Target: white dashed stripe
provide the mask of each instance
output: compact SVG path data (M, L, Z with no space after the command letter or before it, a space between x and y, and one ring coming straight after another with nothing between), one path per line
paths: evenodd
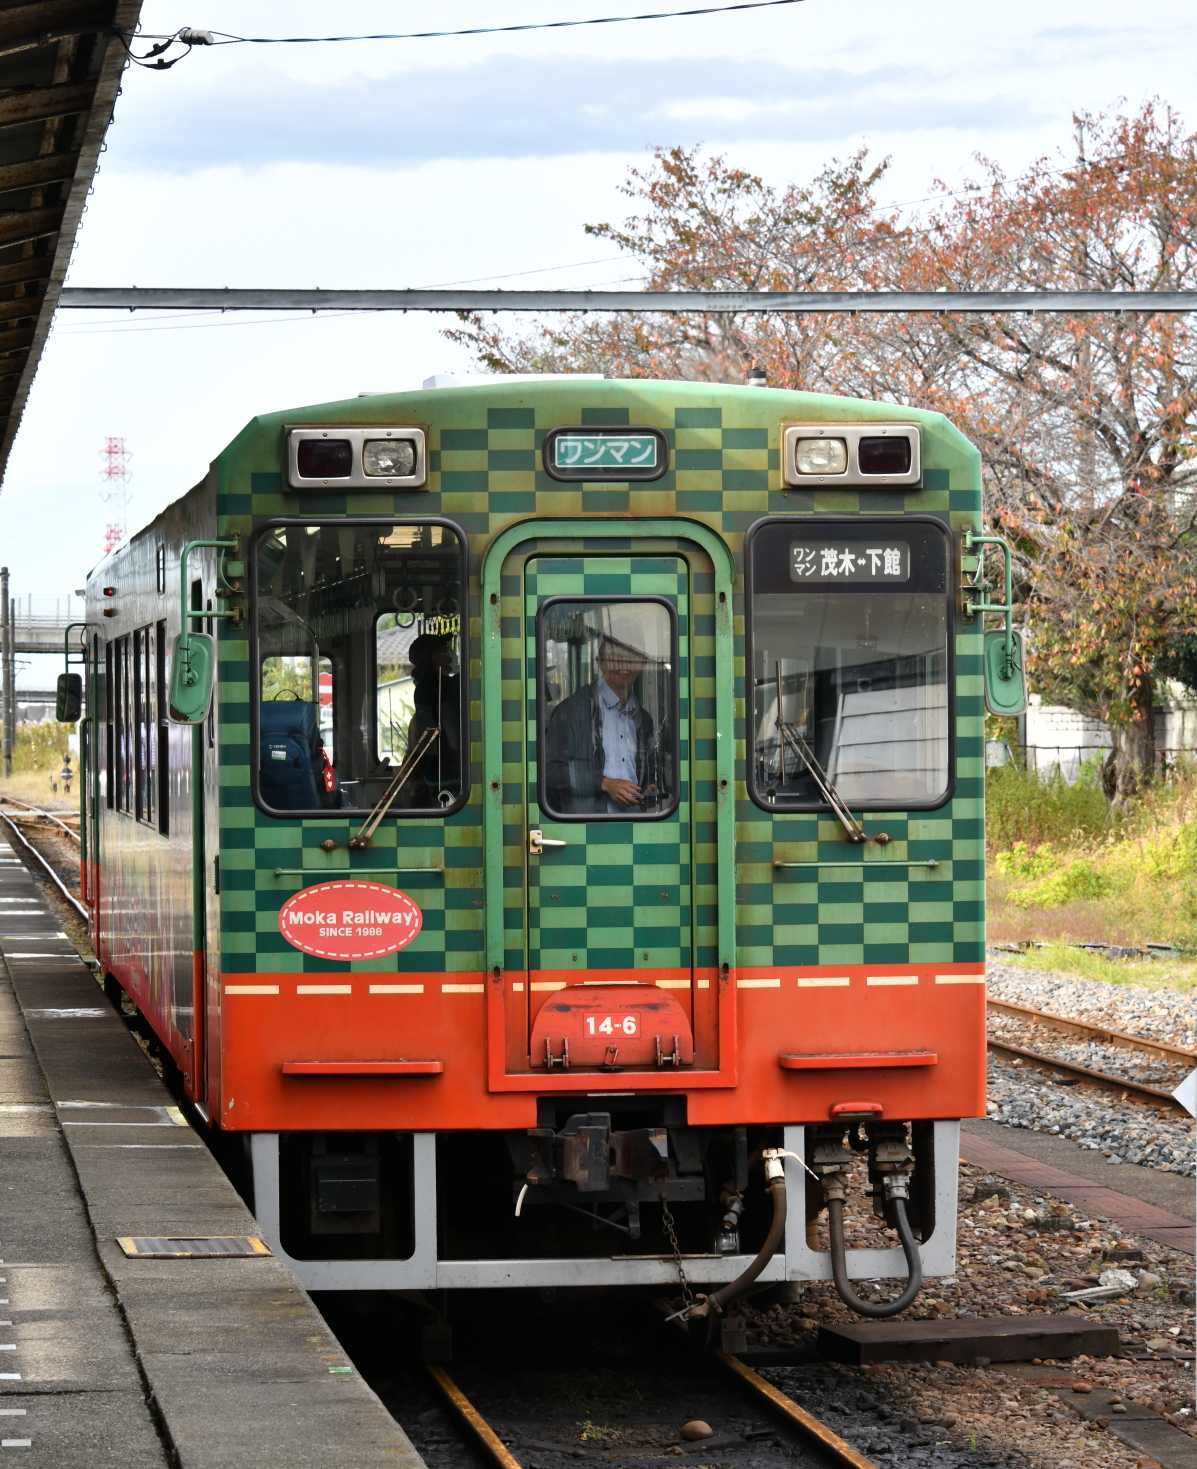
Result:
M849 987L851 978L847 976L817 976L815 977L800 977L795 981L798 988Z
M737 987L748 989L778 989L782 986L780 978L761 978L757 979L737 979Z
M9 1417L22 1416L26 1416L27 1412L26 1408L0 1408L0 1416Z
M525 990L525 986L524 982L513 982L511 987L513 993L521 993Z
M979 974L975 975L959 974L948 974L942 975L938 974L933 978L936 984L952 985L963 984L984 985L986 976Z
M27 1438L21 1439L0 1439L0 1448L26 1448L31 1447L31 1439Z
M701 979L697 981L697 988L701 990L710 989L710 981L707 979Z
M918 975L871 975L866 978L866 985L872 987L899 986L918 986Z
M369 989L369 994L422 994L424 990L424 984L370 984Z
M542 982L532 982L529 987L532 992L551 992L560 990L566 987L565 982Z
M664 979L655 982L656 986L663 989L683 990L691 988L691 981L683 979Z
M442 988L442 993L453 994L483 994L485 987L480 983L443 983Z
M298 995L348 995L352 993L352 985L328 984L299 984L296 988Z
M260 985L250 984L226 984L224 992L228 995L278 995L280 991L278 985L264 984Z
M9 1381L21 1381L22 1379L20 1372L0 1372L0 1380Z

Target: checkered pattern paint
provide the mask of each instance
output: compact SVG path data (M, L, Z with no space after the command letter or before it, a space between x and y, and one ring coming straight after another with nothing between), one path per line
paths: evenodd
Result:
M703 523L725 539L740 565L744 531L762 515L933 514L957 532L980 524L980 466L978 453L940 416L892 406L763 389L676 383L563 381L489 386L347 400L253 420L216 463L222 534L246 535L264 518L310 514L439 515L457 522L468 536L474 581L482 553L499 531L518 521L542 517L617 518L629 522L627 550L673 556L679 547L636 543L635 520L676 516ZM956 789L951 803L928 813L870 813L868 824L895 838L887 849L870 849L862 870L834 821L816 815L765 813L744 793L743 580L739 566L735 608L738 811L735 831L718 834L736 845L739 962L744 965L981 961L983 954L982 867L983 778L980 637L976 623L959 622L956 642ZM503 770L483 772L480 711L471 705L471 799L455 817L389 819L352 868L404 888L425 910L425 928L415 943L385 963L400 971L478 972L484 962L480 783L501 778L507 814L505 905L513 941L524 920L526 717L521 663L503 639ZM277 932L277 907L295 888L348 871L345 819L291 820L268 817L251 804L248 646L243 629L224 625L221 629L219 732L222 762L219 846L222 866L221 937L225 970L319 971L346 967L292 950ZM401 494L296 494L286 489L281 470L286 425L419 424L428 432L429 480L426 490ZM919 489L787 490L780 485L779 443L784 422L915 421L923 428L924 485ZM671 462L663 479L643 485L561 484L543 472L540 449L550 428L575 425L652 426L663 431ZM713 710L711 583L691 565L693 784L713 776L713 751L703 729ZM699 965L713 961L714 832L694 821L694 941ZM524 608L518 570L503 585L502 610L519 648ZM475 584L470 611L470 682L479 687L481 629ZM679 929L651 948L684 950ZM774 869L774 862L817 860L826 866ZM935 868L901 866L907 860L935 860ZM330 836L341 844L327 855L318 844ZM360 961L348 967L378 969L378 961Z
M524 573L524 670L523 689L529 826L540 826L568 843L528 863L528 967L531 971L660 968L690 970L693 954L691 828L694 813L690 774L690 741L688 568L678 558L613 556L563 557L537 556L527 562ZM537 805L536 781L541 757L537 737L537 615L545 598L563 595L586 597L662 596L673 608L677 619L679 716L679 802L676 811L660 820L553 822Z

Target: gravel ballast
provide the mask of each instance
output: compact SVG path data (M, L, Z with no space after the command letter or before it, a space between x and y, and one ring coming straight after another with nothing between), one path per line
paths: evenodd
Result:
M991 953L987 965L987 988L991 998L1027 1006L1189 1049L1197 1049L1197 999L1193 994L1147 988L1024 968L1008 963Z
M988 1074L988 1117L1005 1125L1065 1137L1115 1163L1128 1163L1191 1176L1195 1171L1194 1122L1177 1114L1081 1086L1065 1086L1033 1066L990 1058ZM988 990L990 997L1185 1047L1197 1046L1197 1007L1192 996L1014 967L990 956L988 967ZM1176 1069L1114 1048L1057 1036L1051 1043L1051 1052L1103 1071L1137 1077L1170 1091L1182 1077ZM1003 1016L989 1021L996 1037L1013 1028Z

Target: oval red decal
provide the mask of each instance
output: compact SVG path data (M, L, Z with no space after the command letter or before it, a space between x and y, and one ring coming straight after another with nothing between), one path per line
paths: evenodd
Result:
M284 902L279 913L279 930L286 941L298 950L313 956L336 960L379 958L400 950L414 940L422 928L422 910L406 893L380 883L341 879L302 889Z

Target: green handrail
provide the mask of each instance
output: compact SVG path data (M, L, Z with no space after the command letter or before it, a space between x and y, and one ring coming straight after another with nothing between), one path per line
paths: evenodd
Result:
M977 546L994 545L1002 550L1004 562L1004 602L995 603L984 600L983 590L981 600L969 599L967 609L970 615L983 614L988 612L1004 614L1004 673L1008 677L1014 665L1013 640L1013 612L1012 551L1005 539L999 536L983 534L966 529L963 538L964 551L968 551ZM983 574L983 559L977 573L979 578ZM974 584L969 591L982 589Z

